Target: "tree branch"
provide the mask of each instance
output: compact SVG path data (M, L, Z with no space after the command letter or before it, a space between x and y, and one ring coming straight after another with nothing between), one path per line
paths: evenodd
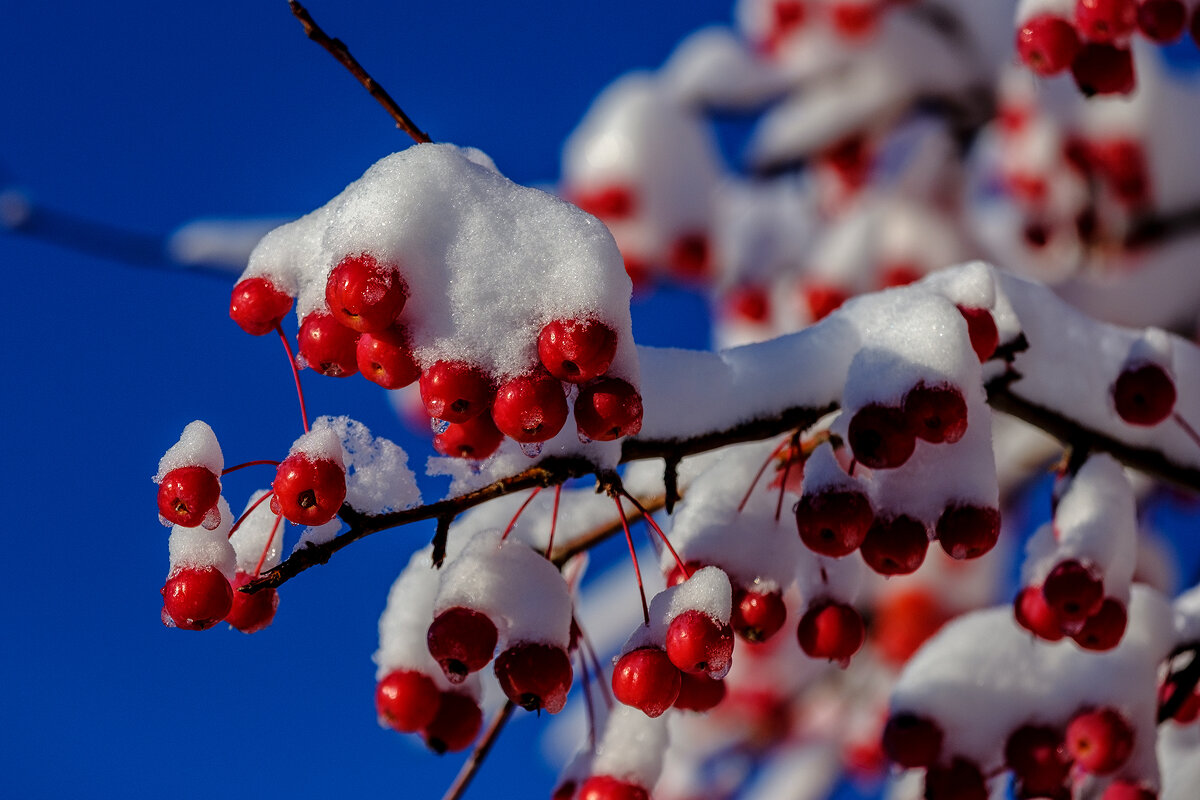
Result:
M289 0L289 5L294 16L299 20L308 38L321 46L351 73L367 91L388 113L396 123L397 127L403 130L417 143L428 143L432 141L428 135L420 130L383 87L377 83L351 54L345 44L341 40L329 37L311 16L305 7L295 0Z
M483 737L477 744L460 771L454 782L443 796L443 800L459 800L469 786L516 707L512 700L507 700L504 706L493 719Z

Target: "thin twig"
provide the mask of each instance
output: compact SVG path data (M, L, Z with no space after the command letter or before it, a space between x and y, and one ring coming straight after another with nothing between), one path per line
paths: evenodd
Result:
M504 706L493 719L483 737L476 745L471 754L463 765L455 780L443 797L443 800L458 800L463 796L516 707L512 700L507 700Z
M294 16L299 20L308 38L321 46L351 73L367 91L388 113L396 123L397 127L404 131L417 143L428 143L432 141L428 135L420 130L383 87L379 85L350 53L347 47L341 40L329 37L297 0L289 0L289 5Z

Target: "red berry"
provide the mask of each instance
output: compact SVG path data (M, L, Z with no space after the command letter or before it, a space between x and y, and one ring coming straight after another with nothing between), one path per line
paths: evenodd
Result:
M1081 769L1099 775L1109 774L1122 766L1132 753L1134 733L1133 729L1120 713L1110 708L1103 708L1081 713L1074 717L1068 725L1066 733L1066 748Z
M629 187L621 185L611 185L584 192L574 193L571 198L572 202L583 211L604 220L619 220L628 218L634 215L637 209L636 199L633 190Z
M712 268L709 240L702 232L688 232L675 239L668 255L668 262L672 272L677 277L689 280L702 279L708 276Z
M1014 600L1014 614L1018 624L1046 641L1057 641L1063 638L1062 621L1052 607L1047 603L1040 587L1024 587Z
M1171 718L1177 723L1183 725L1190 724L1200 717L1200 693L1192 690ZM1168 702L1179 690L1179 685L1172 681L1168 681L1161 685L1158 699L1160 708Z
M225 617L225 621L243 633L249 634L258 632L270 625L275 616L279 600L278 591L273 587L260 590L252 594L236 590L252 581L254 577L247 573L239 571L234 578L231 609Z
M1107 788L1099 800L1157 800L1159 794L1152 789L1139 786L1127 780L1115 780Z
M161 591L164 602L164 611L177 627L189 630L205 630L217 624L229 613L233 600L233 591L228 581L220 571L212 567L199 568L186 567L176 570L170 575Z
M742 285L731 289L725 298L724 304L730 316L740 321L752 324L762 324L768 322L770 315L770 299L766 289L757 285Z
M920 268L918 264L908 261L900 261L886 264L879 269L877 279L877 285L881 288L887 288L905 286L917 282L923 278L926 271Z
M494 394L492 382L479 367L460 361L437 361L422 373L419 382L421 397L429 417L453 423L462 423L485 412L490 407Z
M703 674L694 674L683 672L681 676L681 682L679 694L674 704L674 708L687 711L704 712L716 707L726 697L726 687L723 679L715 679Z
M948 765L933 765L927 771L925 785L925 800L985 800L989 797L984 776L978 767L972 762L956 756Z
M482 711L474 700L466 695L454 692L442 692L438 704L437 712L433 719L424 729L422 733L428 747L436 753L457 752L465 749L474 741L482 725Z
M947 507L940 516L936 526L936 537L947 554L956 559L969 559L976 558L990 551L998 541L1000 530L1000 515L997 509L972 505L956 504Z
M903 407L908 426L916 437L932 443L955 443L961 439L967 428L967 407L962 392L954 386L947 384L931 386L921 382L906 394Z
M592 440L609 441L626 436L635 435L641 428L643 409L641 396L628 382L617 378L603 378L582 388L576 400L574 408L575 418L580 433Z
M1032 71L1041 76L1049 76L1059 73L1071 65L1080 47L1079 37L1073 25L1066 20L1056 16L1043 14L1030 18L1017 32L1016 45L1019 57Z
M865 640L865 627L861 616L853 607L829 600L820 600L812 603L799 622L797 634L801 649L812 658L846 663L861 647Z
M278 289L267 278L254 277L238 281L233 290L230 303L230 317L246 332L252 335L264 335L275 330L291 307L293 298Z
M878 7L869 3L855 2L834 3L831 9L833 28L844 37L850 39L859 38L869 33L876 27Z
M889 519L877 519L867 534L860 548L863 559L872 570L882 575L909 574L916 571L924 561L929 542L927 531L924 524L907 515L902 515Z
M1042 587L1042 591L1047 603L1065 624L1081 622L1099 611L1104 598L1102 579L1078 561L1072 559L1060 563L1049 573Z
M378 716L390 727L399 732L410 733L424 729L433 722L440 704L440 693L435 683L427 676L419 672L410 670L397 670L389 673L378 683L375 692L375 703Z
M786 620L786 608L779 590L767 592L741 589L734 589L730 624L735 633L745 640L751 642L765 642L775 635L783 626Z
M1182 0L1143 0L1137 11L1138 27L1146 37L1157 43L1164 44L1174 42L1182 36L1187 20L1187 10Z
M562 428L567 418L568 409L562 383L540 367L537 371L508 379L499 386L492 404L491 415L496 427L502 432L517 441L523 443L544 442L554 437Z
M723 675L730 666L734 645L732 628L728 625L722 625L702 611L691 609L679 614L671 621L666 635L665 650L671 662L681 671L695 674L706 673Z
M575 781L569 780L556 787L551 796L551 800L574 800L577 787Z
M412 353L406 329L402 326L396 325L383 331L362 334L356 343L356 363L363 376L387 389L397 389L411 384L421 376L421 370Z
M299 353L309 367L323 375L331 377L350 377L358 371L357 348L358 333L343 325L328 313L316 312L306 316L301 325L298 338Z
M1076 0L1075 17L1076 25L1083 37L1092 42L1108 43L1125 37L1134 31L1137 25L1137 0Z
M987 309L958 306L959 311L966 321L971 345L981 363L985 362L990 359L997 349L999 342L999 334L993 317Z
M1024 790L1034 796L1051 796L1068 780L1070 769L1070 760L1066 755L1062 734L1056 729L1044 726L1026 725L1019 728L1010 735L1005 745L1005 763L1013 772Z
M930 767L940 759L944 736L940 726L930 718L911 713L903 712L889 717L882 735L882 745L885 753L890 760L907 769Z
M1124 604L1112 597L1104 599L1098 611L1086 619L1080 630L1072 635L1073 640L1082 648L1094 651L1105 651L1113 649L1120 643L1127 625L1127 614Z
M870 469L885 469L898 467L905 463L915 450L915 437L908 425L907 418L901 409L877 404L869 404L859 409L851 419L848 430L849 443L855 459Z
M580 384L585 383L601 376L607 372L615 355L617 346L617 333L610 327L599 320L552 320L543 327L538 337L538 358L552 376L560 380Z
M1126 94L1134 90L1136 81L1131 50L1109 44L1087 43L1082 47L1072 63L1072 74L1080 91L1087 96L1098 94Z
M830 490L803 495L796 508L797 525L801 540L813 552L832 557L841 557L853 552L860 546L875 519L868 498L861 492L853 490Z
M559 647L537 643L524 643L508 648L498 656L494 667L496 676L505 695L516 704L529 711L545 710L551 714L556 714L564 707L573 677L571 665L566 651Z
M837 309L850 298L850 294L839 287L810 281L802 290L802 297L807 311L813 322L819 321Z
M681 675L664 650L654 647L643 647L625 654L617 661L612 678L612 687L614 695L621 703L637 708L651 718L660 716L675 703L681 688Z
M452 607L441 612L432 622L427 632L427 645L431 656L440 664L449 682L460 683L470 673L480 670L490 662L498 641L498 631L491 619L484 614L465 607Z
M1138 141L1126 138L1119 138L1100 142L1093 142L1089 148L1091 163L1111 187L1117 198L1126 204L1137 205L1145 203L1150 197L1150 181L1143 145Z
M672 566L665 576L665 581L667 588L676 586L687 580L687 575L692 574L708 565L698 561L690 560L684 563L687 569L686 574L677 563L672 562Z
M608 776L594 776L587 779L582 785L579 791L578 800L650 800L650 795L645 789L637 785Z
M289 456L280 463L272 487L274 494L271 503L272 510L276 510L292 523L312 526L321 525L336 517L346 496L346 477L344 468L332 460L320 458L314 459L302 451Z
M210 511L216 507L221 493L219 478L208 468L196 465L178 467L166 473L159 485L157 493L157 502L159 513L170 522L185 527L195 527L201 524Z
M773 7L773 33L780 35L786 35L791 33L803 26L806 16L806 8L803 0L777 0Z
M379 332L391 327L407 301L407 288L395 265L379 263L375 257L366 253L345 256L333 269L327 279L325 297L330 311L337 320L347 327L360 332Z
M1176 399L1176 392L1173 380L1160 365L1147 363L1123 370L1112 387L1111 393L1116 411L1123 420L1131 425L1148 426L1157 425L1171 415Z
M870 176L873 159L864 136L848 136L838 141L819 155L819 162L829 166L845 186L851 189L858 189L866 184Z
M445 430L435 436L433 440L433 447L441 454L452 457L477 460L485 459L497 450L503 439L503 435L497 428L490 415L482 414L461 423L449 423Z

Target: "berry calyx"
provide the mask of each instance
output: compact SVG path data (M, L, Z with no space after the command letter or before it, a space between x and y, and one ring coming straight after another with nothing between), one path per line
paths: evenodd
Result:
M1127 94L1135 88L1136 81L1131 50L1110 44L1089 42L1081 47L1071 66L1072 74L1079 89L1086 97L1098 94Z
M1148 363L1123 370L1113 385L1111 392L1115 408L1119 416L1128 424L1142 426L1156 425L1168 418L1173 411L1176 399L1176 392L1173 380L1160 365Z
M1093 571L1074 559L1060 562L1049 574L1041 588L1047 603L1065 624L1081 622L1099 611L1104 598L1103 582Z
M1005 763L1012 771L1024 790L1033 796L1053 796L1069 778L1070 760L1066 755L1062 734L1056 729L1044 726L1026 725L1019 728L1009 736L1004 749Z
M279 465L272 487L274 493L271 502L271 508L293 523L312 526L324 524L336 516L346 496L346 477L344 467L330 459L310 457L307 453L299 452L286 457Z
M179 628L190 630L205 630L212 627L226 617L230 610L233 600L233 591L228 581L220 571L212 567L183 567L171 573L161 591L163 598L165 615Z
M958 310L967 323L968 333L971 345L981 363L988 361L994 354L999 344L999 333L993 316L987 309L958 306Z
M490 415L482 414L461 423L449 423L445 429L434 437L433 444L435 450L445 456L476 460L481 460L490 456L499 448L504 436L497 428Z
M1120 643L1127 625L1127 614L1124 604L1115 598L1108 597L1104 599L1099 609L1085 621L1081 629L1071 635L1073 639L1081 648L1094 651L1105 651L1113 649Z
M724 680L710 677L704 674L695 674L683 672L681 676L680 690L673 707L679 710L702 712L708 711L720 704L725 697L727 692Z
M509 699L528 711L546 710L549 714L556 714L564 707L573 677L572 669L566 652L560 647L537 643L522 643L507 649L496 658L495 673L501 688Z
M931 443L955 443L961 439L967 428L967 407L962 392L957 388L948 384L930 386L922 382L908 392L905 397L903 407L908 426L915 436Z
M337 321L331 314L316 312L306 316L301 325L298 338L299 353L308 366L323 375L331 377L350 377L358 371L357 352L358 333Z
M414 670L395 670L386 675L376 686L375 703L378 717L394 730L404 733L412 733L427 728L436 717L440 703L440 693L436 685L428 676Z
M956 757L947 765L932 765L927 772L925 782L925 800L986 800L989 796L984 775L976 764L960 757Z
M855 459L867 467L873 469L887 469L899 467L905 463L915 450L915 436L908 426L907 418L901 409L877 404L869 404L859 409L851 419L848 430L848 440Z
M579 789L578 800L650 800L650 794L643 788L635 784L619 780L610 776L592 776L585 781Z
M1017 32L1016 47L1020 59L1036 74L1045 77L1061 72L1071 65L1080 47L1079 35L1073 25L1065 19L1052 15L1037 15L1026 21Z
M721 625L709 615L696 609L690 609L676 616L668 627L665 643L665 651L672 664L685 673L723 675L727 672L731 662L734 644L732 628L728 625Z
M884 752L890 760L906 769L930 767L939 760L942 748L944 735L939 725L930 718L907 712L903 712L889 717L882 735L882 745Z
M659 717L674 704L680 692L681 675L664 650L654 647L643 647L622 655L614 669L612 680L613 695L623 704L637 708L651 718Z
M829 600L820 600L812 603L799 622L797 634L801 648L809 657L845 663L860 649L865 640L865 628L861 615L851 606Z
M490 407L494 394L492 382L479 367L462 361L437 361L422 373L419 383L421 397L429 417L453 423L462 423L485 412Z
M1075 8L1075 19L1076 25L1083 37L1092 42L1106 43L1125 38L1136 29L1138 16L1136 0L1077 0Z
M159 485L157 493L158 512L169 522L186 527L195 527L202 524L209 512L216 508L221 492L219 478L207 467L192 465L173 469L166 473Z
M275 616L279 600L278 591L274 587L262 589L252 594L236 590L252 581L255 576L239 571L235 576L233 584L232 605L224 620L242 633L251 634L261 631L270 625Z
M498 641L498 632L495 625L487 615L468 608L456 606L443 611L436 616L428 629L427 644L430 654L441 666L446 677L452 683L460 683L471 673L480 670L490 662Z
M575 418L579 432L591 440L608 441L636 434L641 428L643 409L641 395L627 382L618 378L603 378L582 388L575 402L574 409Z
M1142 0L1137 10L1137 26L1145 36L1156 43L1165 44L1178 40L1182 35L1187 22L1187 8L1181 0Z
M544 442L554 437L562 428L568 416L568 409L561 382L543 369L534 372L510 378L499 386L492 404L491 415L496 427L515 441L523 443Z
M734 592L730 624L736 634L746 641L757 643L765 642L775 635L783 626L786 620L786 610L781 591L760 591L735 588Z
M956 559L971 559L979 557L990 551L998 541L1000 530L1000 514L997 509L972 505L956 504L946 508L940 516L935 529L937 539L947 554Z
M1081 713L1074 717L1068 725L1065 738L1066 748L1081 769L1099 775L1108 774L1118 769L1128 760L1133 748L1134 731L1121 714L1110 708L1102 708Z
M482 712L477 703L467 695L454 692L442 692L440 696L437 711L433 719L423 730L422 734L428 747L439 755L448 752L458 752L469 747L478 734L482 724Z
M405 304L408 295L407 288L394 264L382 264L373 256L366 253L345 256L333 269L326 282L325 298L332 315L345 326L359 332L379 332L391 327Z
M275 330L292 306L293 298L276 288L272 282L262 277L253 277L239 281L234 287L230 302L230 317L246 332L252 335L265 335Z
M363 376L387 389L397 389L411 384L421 376L421 370L412 353L406 329L402 326L397 325L381 331L361 334L356 345L356 364Z
M914 573L923 563L930 542L924 524L906 514L888 519L876 519L860 547L861 556L870 568L881 575L897 575Z
M538 337L538 358L552 376L562 381L580 384L598 378L608 371L616 352L618 334L610 327L599 320L552 320L543 327Z
M853 552L860 546L875 519L869 500L862 492L851 490L831 490L803 495L796 508L797 526L801 540L812 552L832 557L841 557Z
M1047 603L1040 587L1025 587L1018 594L1014 601L1014 613L1017 624L1046 641L1060 641L1064 635L1062 631L1063 623L1053 608Z

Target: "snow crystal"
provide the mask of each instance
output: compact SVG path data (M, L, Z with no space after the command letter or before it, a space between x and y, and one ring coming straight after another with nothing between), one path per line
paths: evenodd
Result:
M619 705L610 712L603 735L597 745L592 771L596 775L605 775L631 782L648 789L654 786L661 772L663 756L668 744L667 720L668 714L652 719L639 710L628 706Z
M214 531L200 527L187 528L177 525L173 526L168 542L170 570L171 574L182 568L217 568L230 582L234 579L236 571L236 557L233 546L228 542L228 534L234 519L227 501L222 496L217 503L222 522Z
M224 468L223 455L215 435L210 426L202 421L196 420L186 426L178 441L167 450L160 460L154 482L159 484L169 471L182 467L189 466L202 466L220 477Z
M252 495L243 513L253 507L254 509L228 539L236 554L237 571L248 574L254 574L260 558L265 553L261 567L262 571L270 570L279 564L281 557L285 526L282 522L276 527L278 516L270 510L270 500L253 505L267 494L267 490L259 490Z
M346 478L347 489L346 502L357 511L369 514L379 514L420 505L421 497L414 473L407 467L407 453L393 442L382 437L374 437L366 426L345 416L337 417L320 417L312 425L313 433L322 430L332 432L340 442L343 464L347 471Z
M320 425L314 424L308 431L296 439L289 450L288 456L302 454L312 461L325 460L332 461L345 469L344 453L338 432L327 423Z
M649 646L664 647L668 628L677 615L689 610L699 610L723 625L728 624L731 612L732 590L727 573L716 567L706 567L695 571L689 579L675 586L666 588L652 597L649 608L651 624L639 626L629 638L622 649L622 653Z

